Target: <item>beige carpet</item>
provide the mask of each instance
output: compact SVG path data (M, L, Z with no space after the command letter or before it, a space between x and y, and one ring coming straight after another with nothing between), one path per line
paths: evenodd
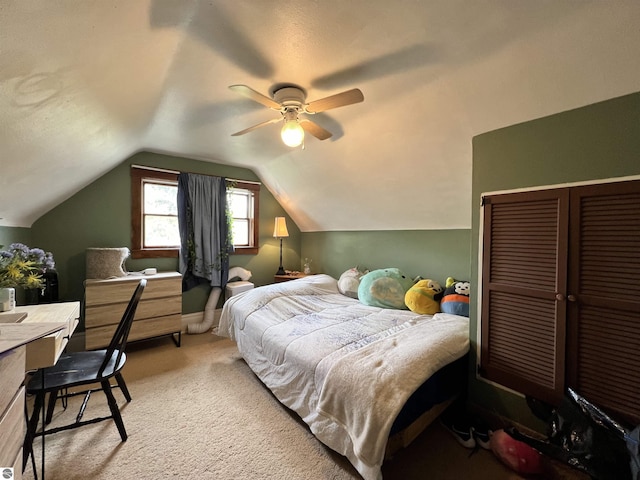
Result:
M208 333L199 335L183 335L182 347L178 348L167 338L130 345L124 373L133 401L127 405L118 389L114 391L122 412L129 439L122 443L114 423L108 421L48 436L46 440L46 480L99 479L162 479L166 478L227 480L252 479L348 480L361 478L346 459L328 449L315 439L295 414L284 408L256 378L241 358L233 342ZM409 447L398 454L383 467L384 480L434 479L481 479L492 480L521 478L502 466L489 451L479 450L471 456L469 450L463 448L438 424L433 424ZM74 418L81 400L77 397L72 399L66 413L58 406L52 427ZM106 402L102 393L96 393L90 400L85 417L107 413ZM34 449L40 471L40 440L36 439ZM33 479L32 468L28 465L24 479Z

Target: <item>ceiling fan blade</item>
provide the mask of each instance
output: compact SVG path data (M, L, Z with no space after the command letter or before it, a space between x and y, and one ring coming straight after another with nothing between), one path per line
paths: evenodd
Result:
M280 118L275 118L264 122L262 122L253 126L232 134L231 136L239 136L250 132L261 127L274 123L280 122L283 120Z
M364 97L362 93L359 89L353 89L347 91L317 100L309 103L306 108L306 111L310 113L316 113L339 107L358 103L363 101Z
M307 119L304 119L299 122L301 126L304 130L320 140L324 140L330 138L332 135L332 133L315 123Z
M282 106L273 100L245 85L233 85L228 87L233 91L253 100L267 107L276 110L280 110Z

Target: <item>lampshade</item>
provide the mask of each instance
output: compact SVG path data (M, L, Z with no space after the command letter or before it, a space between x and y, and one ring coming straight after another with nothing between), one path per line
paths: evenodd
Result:
M292 147L296 147L302 144L304 137L304 131L297 119L291 119L286 121L283 126L281 132L281 137L283 141L287 146Z
M286 224L286 220L285 217L275 217L274 234L272 235L276 238L281 238L289 236Z

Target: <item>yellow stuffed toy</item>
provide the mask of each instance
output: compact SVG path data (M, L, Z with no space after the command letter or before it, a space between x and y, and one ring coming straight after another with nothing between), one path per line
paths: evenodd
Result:
M419 314L427 314L431 315L440 312L440 299L444 290L438 282L430 279L422 279L413 285L405 294L405 303L410 310Z

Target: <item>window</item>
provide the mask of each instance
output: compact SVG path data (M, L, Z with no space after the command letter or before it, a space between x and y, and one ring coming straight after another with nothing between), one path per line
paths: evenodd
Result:
M148 248L173 247L180 244L178 228L177 206L175 199L177 192L177 186L173 184L156 183L155 181L147 181L143 183L143 200L144 204L143 213L143 247Z
M254 183L235 181L227 189L228 210L232 220L232 234L235 253L250 254L258 254L258 223L259 185Z
M131 167L132 195L132 258L143 258L178 257L180 243L177 213L177 195L178 173L141 167ZM230 181L227 188L228 211L232 219L232 231L235 254L258 254L258 241L259 195L260 185L252 182L238 181Z

